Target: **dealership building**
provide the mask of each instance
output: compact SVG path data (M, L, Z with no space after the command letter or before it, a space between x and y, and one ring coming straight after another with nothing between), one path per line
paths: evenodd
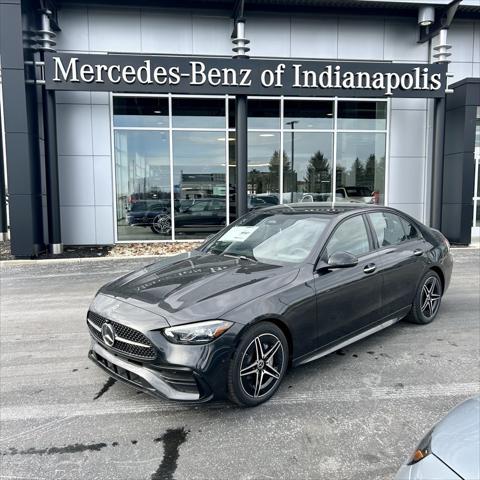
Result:
M250 209L295 202L326 201L366 202L391 206L441 230L453 243L467 244L480 235L480 1L398 1L242 0L154 1L0 0L0 46L2 145L1 231L10 235L13 256L32 257L47 249L59 254L64 245L110 245L123 242L186 241L203 239Z

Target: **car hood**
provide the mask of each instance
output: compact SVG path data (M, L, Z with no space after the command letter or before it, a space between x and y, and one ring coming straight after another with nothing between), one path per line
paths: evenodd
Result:
M298 273L298 267L279 266L261 263L255 263L248 260L203 253L195 251L160 260L160 261L124 276L104 286L99 292L162 316L171 326L198 321L219 318L227 312L240 305L281 287L293 281Z
M444 418L435 426L432 432L431 445L432 452L453 470L465 480L478 480L480 476L480 395L462 403L456 407Z

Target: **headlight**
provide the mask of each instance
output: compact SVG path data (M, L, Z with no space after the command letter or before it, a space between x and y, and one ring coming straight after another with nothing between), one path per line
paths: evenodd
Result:
M430 447L431 442L432 430L430 430L421 441L407 462L408 466L416 463L423 459L431 453L431 445Z
M166 328L162 331L166 338L173 343L182 344L204 344L213 341L229 329L234 324L231 322L220 320L215 320L211 321L201 322Z

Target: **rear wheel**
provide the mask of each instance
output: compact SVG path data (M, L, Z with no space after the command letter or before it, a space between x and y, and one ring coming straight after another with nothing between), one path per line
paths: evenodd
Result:
M229 399L242 406L255 406L271 398L277 390L285 374L288 363L288 343L282 330L271 322L262 322L250 328L242 338L232 358L229 371L228 384Z
M169 215L161 214L155 216L153 220L151 228L152 232L161 235L170 235L172 230L171 219Z
M437 315L440 307L443 292L441 280L438 274L435 271L431 270L424 275L412 306L412 310L406 320L418 324L427 324L433 321Z

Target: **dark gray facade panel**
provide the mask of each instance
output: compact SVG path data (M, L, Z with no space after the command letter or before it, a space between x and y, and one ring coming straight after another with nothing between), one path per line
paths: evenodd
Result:
M472 203L473 189L473 182L475 170L475 165L473 161L464 161L466 157L464 152L454 153L445 156L444 167L444 182L446 186L443 192L443 204L456 204L469 205ZM461 188L461 184L469 178L472 185L472 188Z
M468 245L471 241L471 229L473 213L473 206L471 202L469 205L465 204L456 203L454 204L443 204L442 209L442 224L441 231L449 240L451 242L455 244Z
M1 3L1 10L0 53L2 60L2 83L5 119L5 133L9 202L11 249L13 255L20 257L30 257L36 255L43 247L43 231L40 157L37 127L37 100L34 86L28 87L25 82L24 69L24 61L34 59L30 51L23 51L23 37L24 29L34 28L29 21L36 12L30 12L25 18L25 25L22 20L22 9L20 3Z
M24 66L23 61L23 43L14 41L17 32L22 30L22 25L21 18L17 14L19 7L20 1L16 2L2 0L0 3L0 50L2 53L2 64L3 68L14 68L23 70Z
M468 245L471 241L471 231L473 212L474 179L475 169L474 157L476 113L480 98L480 79L466 79L453 86L455 92L447 97L443 182L442 201L442 217L441 230L451 242Z
M4 67L2 68L3 86L3 98L5 121L5 129L8 132L23 133L28 133L28 126L26 89L23 70L15 69L11 69Z

